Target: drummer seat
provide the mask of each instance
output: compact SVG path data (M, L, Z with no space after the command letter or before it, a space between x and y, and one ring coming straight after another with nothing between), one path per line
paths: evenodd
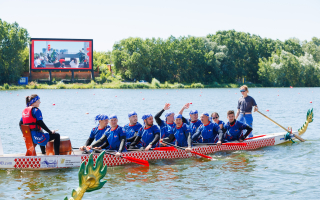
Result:
M28 125L21 125L21 130L23 134L24 139L25 137L25 142L27 150L26 154L24 155L27 156L37 156L35 148L36 146L36 144L34 144L31 136L31 131Z

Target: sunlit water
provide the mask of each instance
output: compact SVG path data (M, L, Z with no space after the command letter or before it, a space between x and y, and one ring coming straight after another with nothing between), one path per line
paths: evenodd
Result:
M315 114L314 121L303 136L307 141L262 148L254 151L220 152L212 155L215 160L209 161L199 158L151 161L149 169L134 164L116 167L109 167L105 180L109 181L98 191L85 194L84 199L208 199L218 198L223 199L245 198L250 199L318 199L320 195L320 167L319 163L320 153L320 121L318 116L320 93L320 88L251 88L249 94L255 98L260 110L279 123L286 127L291 125L295 131L305 122L307 110L313 107ZM120 126L128 123L127 113L133 110L137 111L140 123L142 123L141 116L145 113L150 113L154 115L161 110L166 102L171 103L173 111L178 112L185 103L189 102L193 103L190 109L196 109L200 112L218 112L222 120L226 121L226 112L231 109L236 110L237 102L240 96L239 89L228 89L134 90L89 89L91 90L32 90L0 91L0 133L5 153L25 153L25 145L18 125L22 111L25 107L25 96L35 93L41 97L41 109L45 122L50 129L59 129L59 134L69 136L74 147L82 146L88 137L91 129L95 126L94 117L98 114L117 114ZM0 199L62 199L66 196L70 197L72 189L76 189L78 185L77 168L60 170L38 171L0 170ZM257 113L253 113L254 120L253 125L255 135L282 132L280 128ZM188 116L188 109L183 115Z

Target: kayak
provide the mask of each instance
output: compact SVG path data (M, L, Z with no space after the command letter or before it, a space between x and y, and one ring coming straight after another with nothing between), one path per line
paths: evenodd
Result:
M73 150L71 155L43 155L40 153L35 156L25 156L25 154L5 154L0 157L0 169L9 169L32 170L46 170L51 169L74 168L79 168L82 162L88 162L89 154L83 154L83 152L79 150ZM291 133L287 132L276 133L264 135L258 135L251 138L247 138L244 142L238 144L228 145L220 145L222 146L202 144L193 145L192 150L201 154L210 154L223 151L233 151L254 150L259 148L281 144L295 140L295 135L303 135L307 129L309 123L313 122L313 114L312 110L307 113L307 119L304 125L297 131ZM187 153L185 150L178 150L161 151L163 150L153 151L132 151L124 152L123 156L131 157L143 160L150 160L173 159L189 158L197 155L191 153ZM112 155L105 154L103 159L104 165L111 166L117 166L132 163L128 160L123 158L118 158ZM95 153L93 156L94 163L99 155L99 153Z

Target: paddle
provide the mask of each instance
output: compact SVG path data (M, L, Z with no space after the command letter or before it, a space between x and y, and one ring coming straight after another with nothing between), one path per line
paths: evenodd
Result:
M242 143L222 143L222 145L227 146L247 146L247 143L240 142ZM218 145L215 143L193 143L193 145Z
M190 152L194 154L196 154L205 158L212 159L212 157L201 154L197 152L191 150ZM164 141L161 142L164 143L164 144L172 146L176 148L185 150L185 148L175 145L174 145L170 143L168 143Z
M259 111L257 111L257 112L271 121L277 125L281 128L285 130L287 133L288 131L288 130L273 120L271 119L270 118ZM306 141L298 135L290 133L293 135L293 136L302 142Z
M148 161L135 158L127 156L120 156L120 157L135 163L146 166L149 166L149 162ZM116 156L115 154L105 151L105 153L111 155ZM102 153L100 152L104 152L102 150L94 149L96 151Z

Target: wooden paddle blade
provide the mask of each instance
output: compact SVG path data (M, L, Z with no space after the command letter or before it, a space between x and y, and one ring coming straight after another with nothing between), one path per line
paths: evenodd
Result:
M247 143L222 143L222 145L229 146L247 146Z
M197 152L193 151L191 151L191 153L196 154L200 156L205 158L212 159L212 157L204 155L205 154L201 154Z
M148 161L135 158L126 156L123 156L121 157L135 163L146 166L149 166L149 162Z
M178 150L174 147L173 146L169 147L160 147L154 148L151 150L165 151L176 151Z

